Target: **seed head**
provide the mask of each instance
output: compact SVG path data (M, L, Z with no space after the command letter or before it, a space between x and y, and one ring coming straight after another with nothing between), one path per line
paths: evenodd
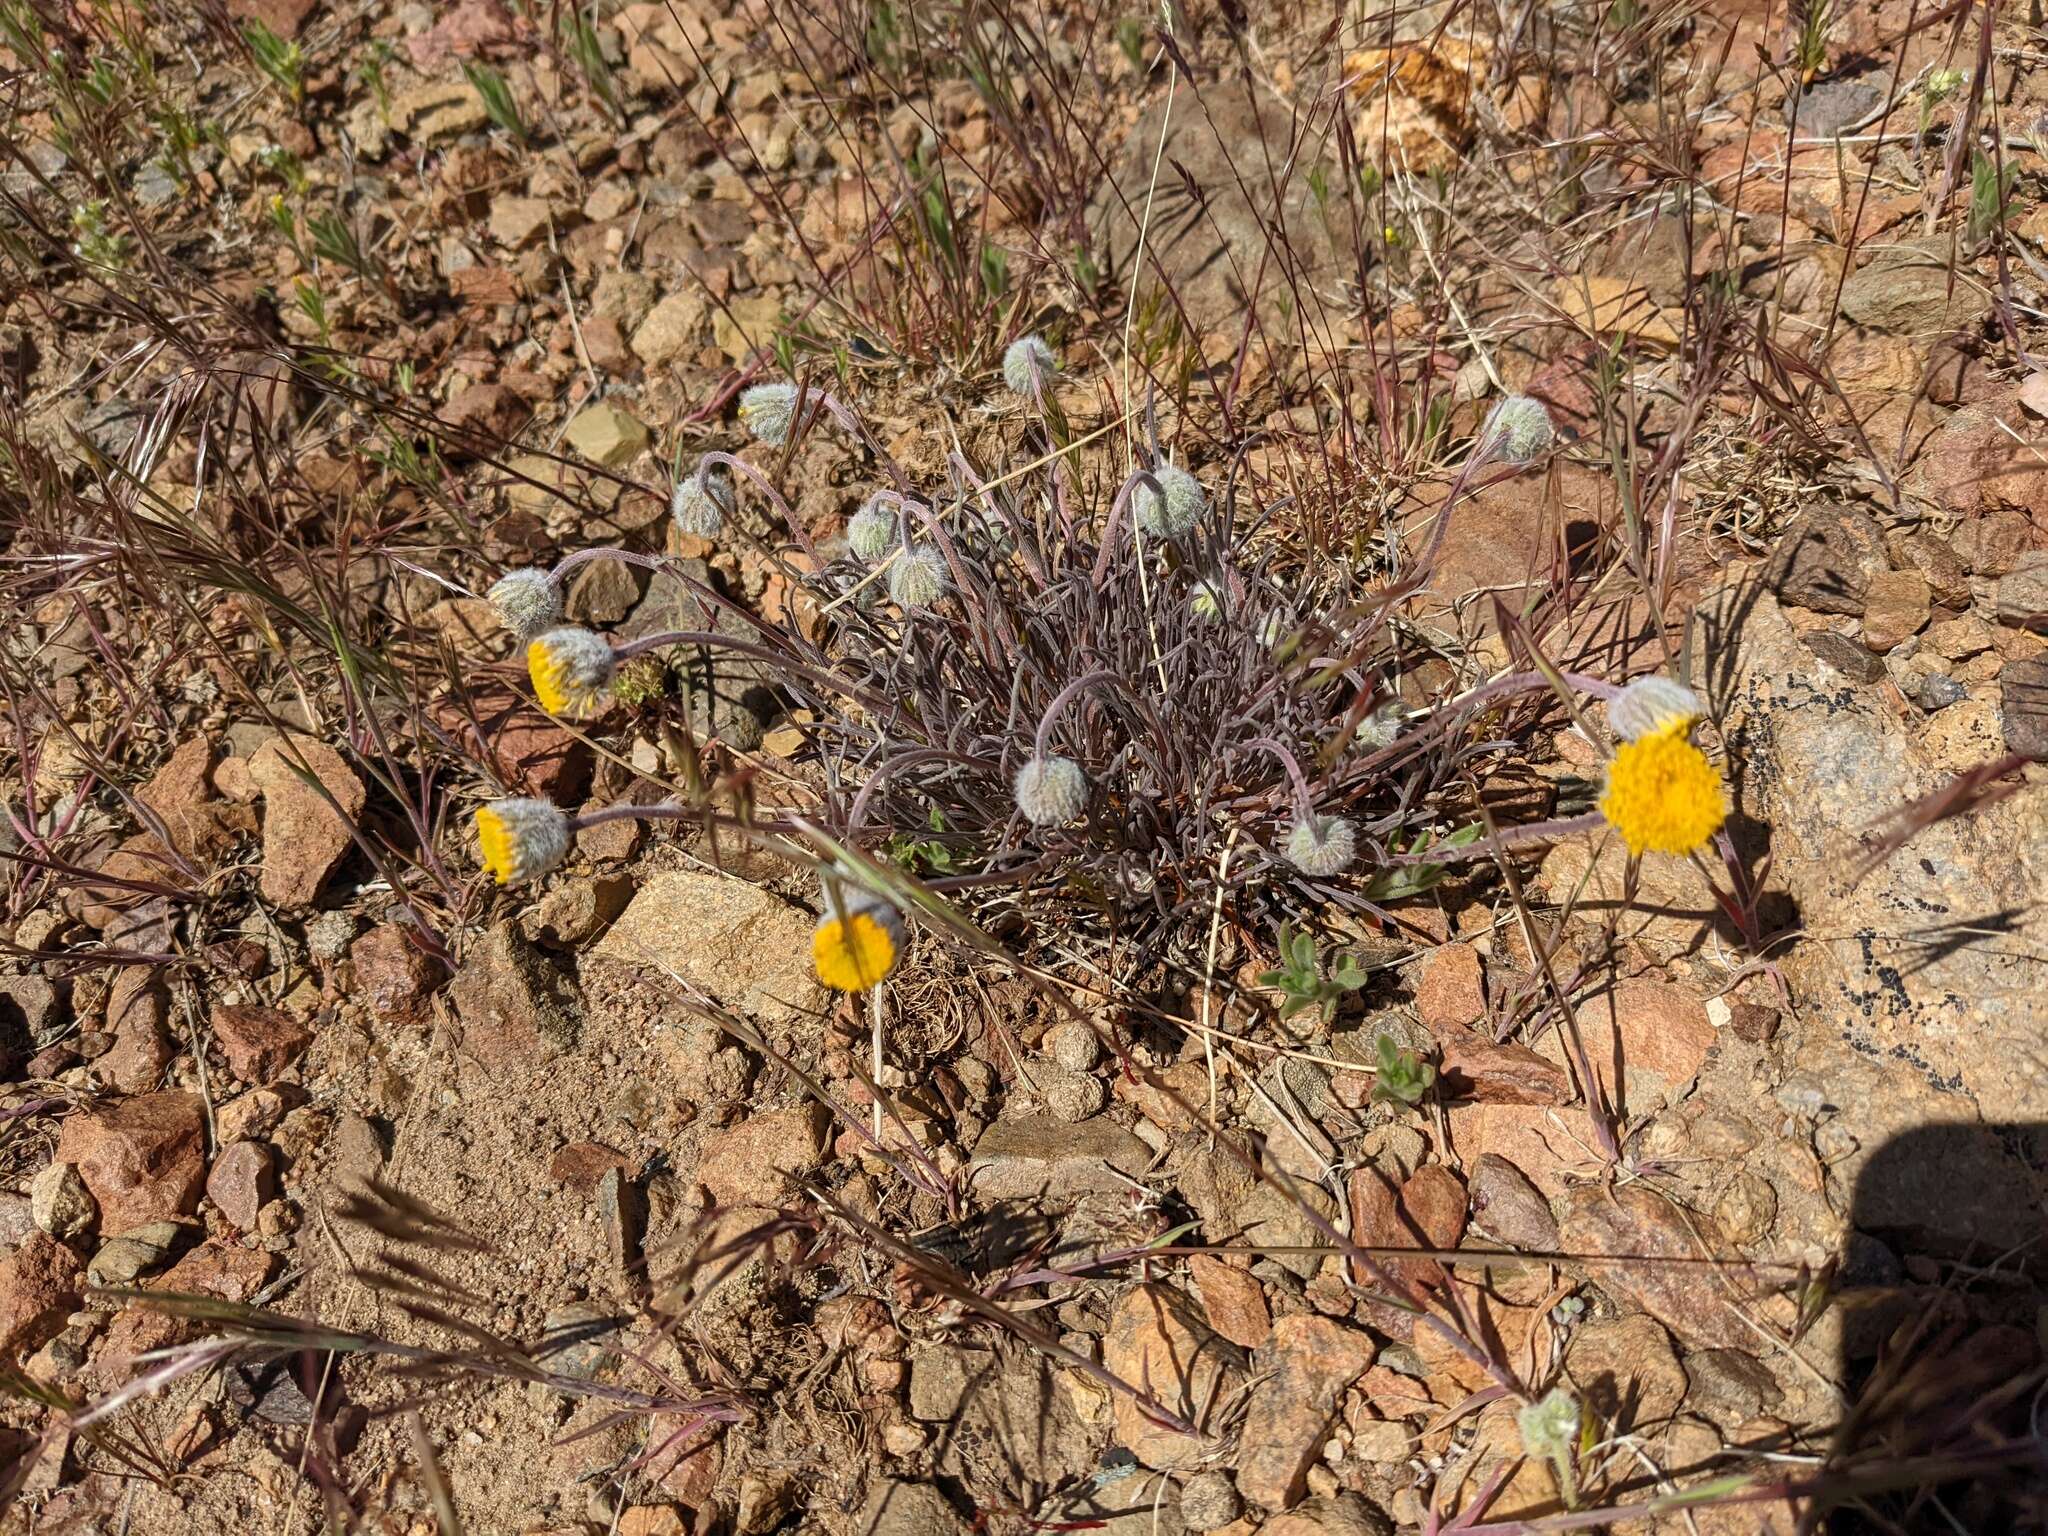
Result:
M734 494L730 477L718 468L700 465L692 474L677 483L671 499L671 514L680 532L712 540L720 535L726 518L735 510Z
M1013 783L1015 803L1026 820L1037 826L1053 826L1065 824L1079 817L1086 810L1089 794L1088 780L1081 766L1072 759L1058 756L1032 757L1018 769Z
M881 560L898 542L898 517L893 509L878 496L870 498L850 520L847 526L848 546L856 557L871 564Z
M500 623L522 643L559 622L563 611L561 591L549 572L539 569L523 569L506 573L485 594Z
M928 607L935 603L949 588L949 572L943 556L932 546L920 545L899 556L890 569L889 594L899 607L907 611Z
M540 878L560 864L568 852L571 838L569 819L549 800L530 798L505 798L480 807L475 814L483 867L501 885L523 884Z
M798 394L795 384L779 381L752 386L741 393L738 409L740 422L756 439L770 446L782 446L787 439L796 409Z
M1555 433L1548 411L1540 401L1524 395L1510 395L1498 402L1489 414L1481 433L1481 445L1500 459L1515 463L1528 463L1548 449L1554 441Z
M827 897L825 914L813 931L813 959L816 972L823 984L838 990L857 993L871 989L893 972L904 950L906 931L902 914L886 900L865 892L854 892L841 903Z
M1165 539L1180 539L1193 529L1207 510L1207 497L1199 482L1188 471L1170 463L1161 463L1151 472L1165 496L1156 495L1149 486L1141 482L1133 493L1134 516L1139 527L1148 536Z
M1605 790L1597 806L1600 813L1622 836L1632 855L1639 856L1648 850L1684 856L1704 846L1725 823L1726 807L1720 775L1702 751L1690 740L1686 726L1680 722L1621 744L1607 768Z
M1351 822L1340 818L1310 815L1294 821L1288 836L1285 852L1289 861L1304 873L1317 877L1331 877L1341 872L1353 862L1356 850L1356 834Z
M1616 736L1631 742L1668 730L1686 730L1702 716L1700 699L1692 690L1661 674L1650 674L1631 683L1607 704L1607 720Z
M539 702L549 713L574 717L599 713L609 702L609 692L618 664L609 641L589 630L567 625L543 634L528 644L527 655L530 678Z
M1004 353L1002 368L1005 384L1014 393L1029 399L1035 398L1057 375L1057 361L1049 346L1040 336L1031 333L1012 342Z

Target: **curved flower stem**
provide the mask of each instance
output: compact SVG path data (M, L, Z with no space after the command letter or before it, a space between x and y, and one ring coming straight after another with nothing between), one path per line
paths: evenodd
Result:
M802 525L785 499L768 478L752 464L736 456L717 450L709 450L699 457L697 472L701 474L712 465L721 466L749 481L768 498L814 564L819 563L815 548L806 529Z
M1099 591L1107 577L1108 568L1114 551L1120 519L1130 499L1140 487L1146 488L1163 504L1165 497L1163 487L1151 471L1139 469L1133 472L1119 489L1112 503L1105 525L1092 578L1094 587Z
M840 428L865 446L888 471L899 487L907 485L908 481L899 464L872 435L858 414L827 389L800 386L799 410L806 416L813 401L831 415Z
M1150 471L1139 469L1127 479L1112 503L1092 579L1095 590L1100 591L1106 579L1110 558L1115 548L1119 517L1138 487L1147 488L1163 508L1165 501L1164 488ZM1132 528L1136 565L1149 639L1163 697L1170 691L1163 658L1145 558L1143 535L1133 515Z
M1313 825L1314 808L1307 782L1294 755L1275 739L1268 737L1250 739L1245 745L1264 749L1277 758L1285 768L1294 792L1300 817Z
M628 565L651 570L663 570L671 564L669 557L635 552L609 547L596 547L577 551L563 558L549 574L550 580L559 585L567 574L582 564L601 559L613 559Z
M1116 671L1104 669L1087 673L1067 684L1053 699L1040 719L1034 738L1034 757L1041 758L1047 756L1052 729L1065 706L1084 689L1103 682L1113 682L1128 689Z
M939 748L926 748L902 754L890 760L868 778L857 793L848 814L846 836L850 840L863 825L869 797L876 787L899 770L936 760L968 766L985 768L992 766L982 760Z

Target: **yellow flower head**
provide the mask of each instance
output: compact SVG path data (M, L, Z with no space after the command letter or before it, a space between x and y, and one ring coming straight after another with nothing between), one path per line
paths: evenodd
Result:
M1633 856L1653 851L1684 856L1701 847L1724 825L1726 810L1721 777L1706 756L1690 739L1688 723L1682 720L1620 745L1607 769L1605 790L1598 804L1599 813L1621 834Z
M530 678L540 704L551 714L580 716L597 713L607 704L617 664L610 642L589 630L568 626L550 630L528 643L527 656Z
M902 915L885 900L859 894L842 909L828 899L827 912L814 931L813 956L816 972L823 983L839 991L858 992L870 989L890 975L904 951L906 932Z
M483 866L501 886L536 880L557 866L567 854L571 835L568 817L553 804L545 799L507 798L480 807L475 814Z

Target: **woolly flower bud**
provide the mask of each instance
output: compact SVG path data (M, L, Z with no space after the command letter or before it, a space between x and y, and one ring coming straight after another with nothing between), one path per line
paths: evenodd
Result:
M1699 698L1688 688L1661 674L1651 674L1632 682L1607 704L1607 719L1616 736L1630 742L1667 731L1684 731L1700 718L1702 712Z
M847 523L848 546L856 557L871 564L880 560L898 543L898 519L895 511L878 496L870 498Z
M1055 377L1057 370L1056 358L1047 343L1035 333L1017 339L1005 351L1002 363L1002 371L1006 386L1017 395L1032 399Z
M726 517L732 514L735 505L733 488L729 477L721 470L700 465L690 476L678 482L672 495L671 514L679 530L684 533L707 539L716 538L722 530Z
M523 569L507 573L491 586L486 595L500 623L523 642L557 623L563 613L561 592L550 573L540 569Z
M1517 1415L1517 1426L1525 1453L1531 1457L1553 1458L1568 1455L1578 1439L1581 1419L1580 1408L1575 1398L1563 1387L1554 1387L1543 1398L1520 1409Z
M889 588L891 599L906 611L932 606L949 588L947 563L937 550L929 546L918 546L899 556L890 569Z
M1089 791L1086 775L1078 763L1065 757L1032 757L1020 767L1014 778L1014 798L1019 811L1035 826L1052 826L1067 823L1080 816L1086 809Z
M906 929L902 915L888 901L865 892L853 892L841 903L827 897L826 911L813 932L813 960L816 973L825 985L846 992L866 992L893 972L905 948Z
M560 864L569 850L571 835L568 817L549 800L529 798L503 798L479 808L475 814L483 867L501 885L523 884L540 878Z
M773 382L753 386L742 392L739 400L738 413L741 424L758 440L770 446L781 446L787 439L795 412L798 393L795 385L787 382Z
M1356 853L1356 835L1351 823L1341 818L1310 815L1295 821L1290 830L1286 845L1286 857L1295 867L1310 876L1327 877L1340 873L1352 863Z
M1399 737L1406 718L1404 709L1398 704L1387 704L1379 707L1360 720L1355 732L1355 740L1359 746L1372 750L1380 750L1392 745Z
M1133 493L1134 516L1140 529L1150 537L1176 539L1184 536L1194 528L1207 509L1206 494L1197 480L1186 470L1170 463L1162 463L1151 472L1164 494L1163 498L1141 481Z
M1221 589L1216 583L1202 579L1194 585L1190 600L1191 611L1196 619L1207 622L1219 621L1223 614L1224 597Z
M617 667L616 658L609 641L589 630L570 626L553 629L533 640L527 647L528 673L540 704L551 714L574 716L593 714L604 708Z
M1548 449L1554 441L1555 433L1548 411L1541 402L1528 396L1510 395L1498 402L1489 414L1481 433L1481 445L1491 449L1498 458L1515 463L1527 463Z

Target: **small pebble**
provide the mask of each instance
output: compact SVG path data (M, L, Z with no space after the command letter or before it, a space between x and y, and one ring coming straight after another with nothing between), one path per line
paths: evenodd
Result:
M1044 1043L1047 1053L1063 1066L1075 1072L1087 1072L1093 1068L1099 1058L1099 1043L1092 1029L1078 1021L1069 1021L1057 1025L1047 1033Z
M1963 684L1943 673L1930 673L1922 680L1917 699L1923 709L1932 712L1948 707L1964 698L1967 691Z

